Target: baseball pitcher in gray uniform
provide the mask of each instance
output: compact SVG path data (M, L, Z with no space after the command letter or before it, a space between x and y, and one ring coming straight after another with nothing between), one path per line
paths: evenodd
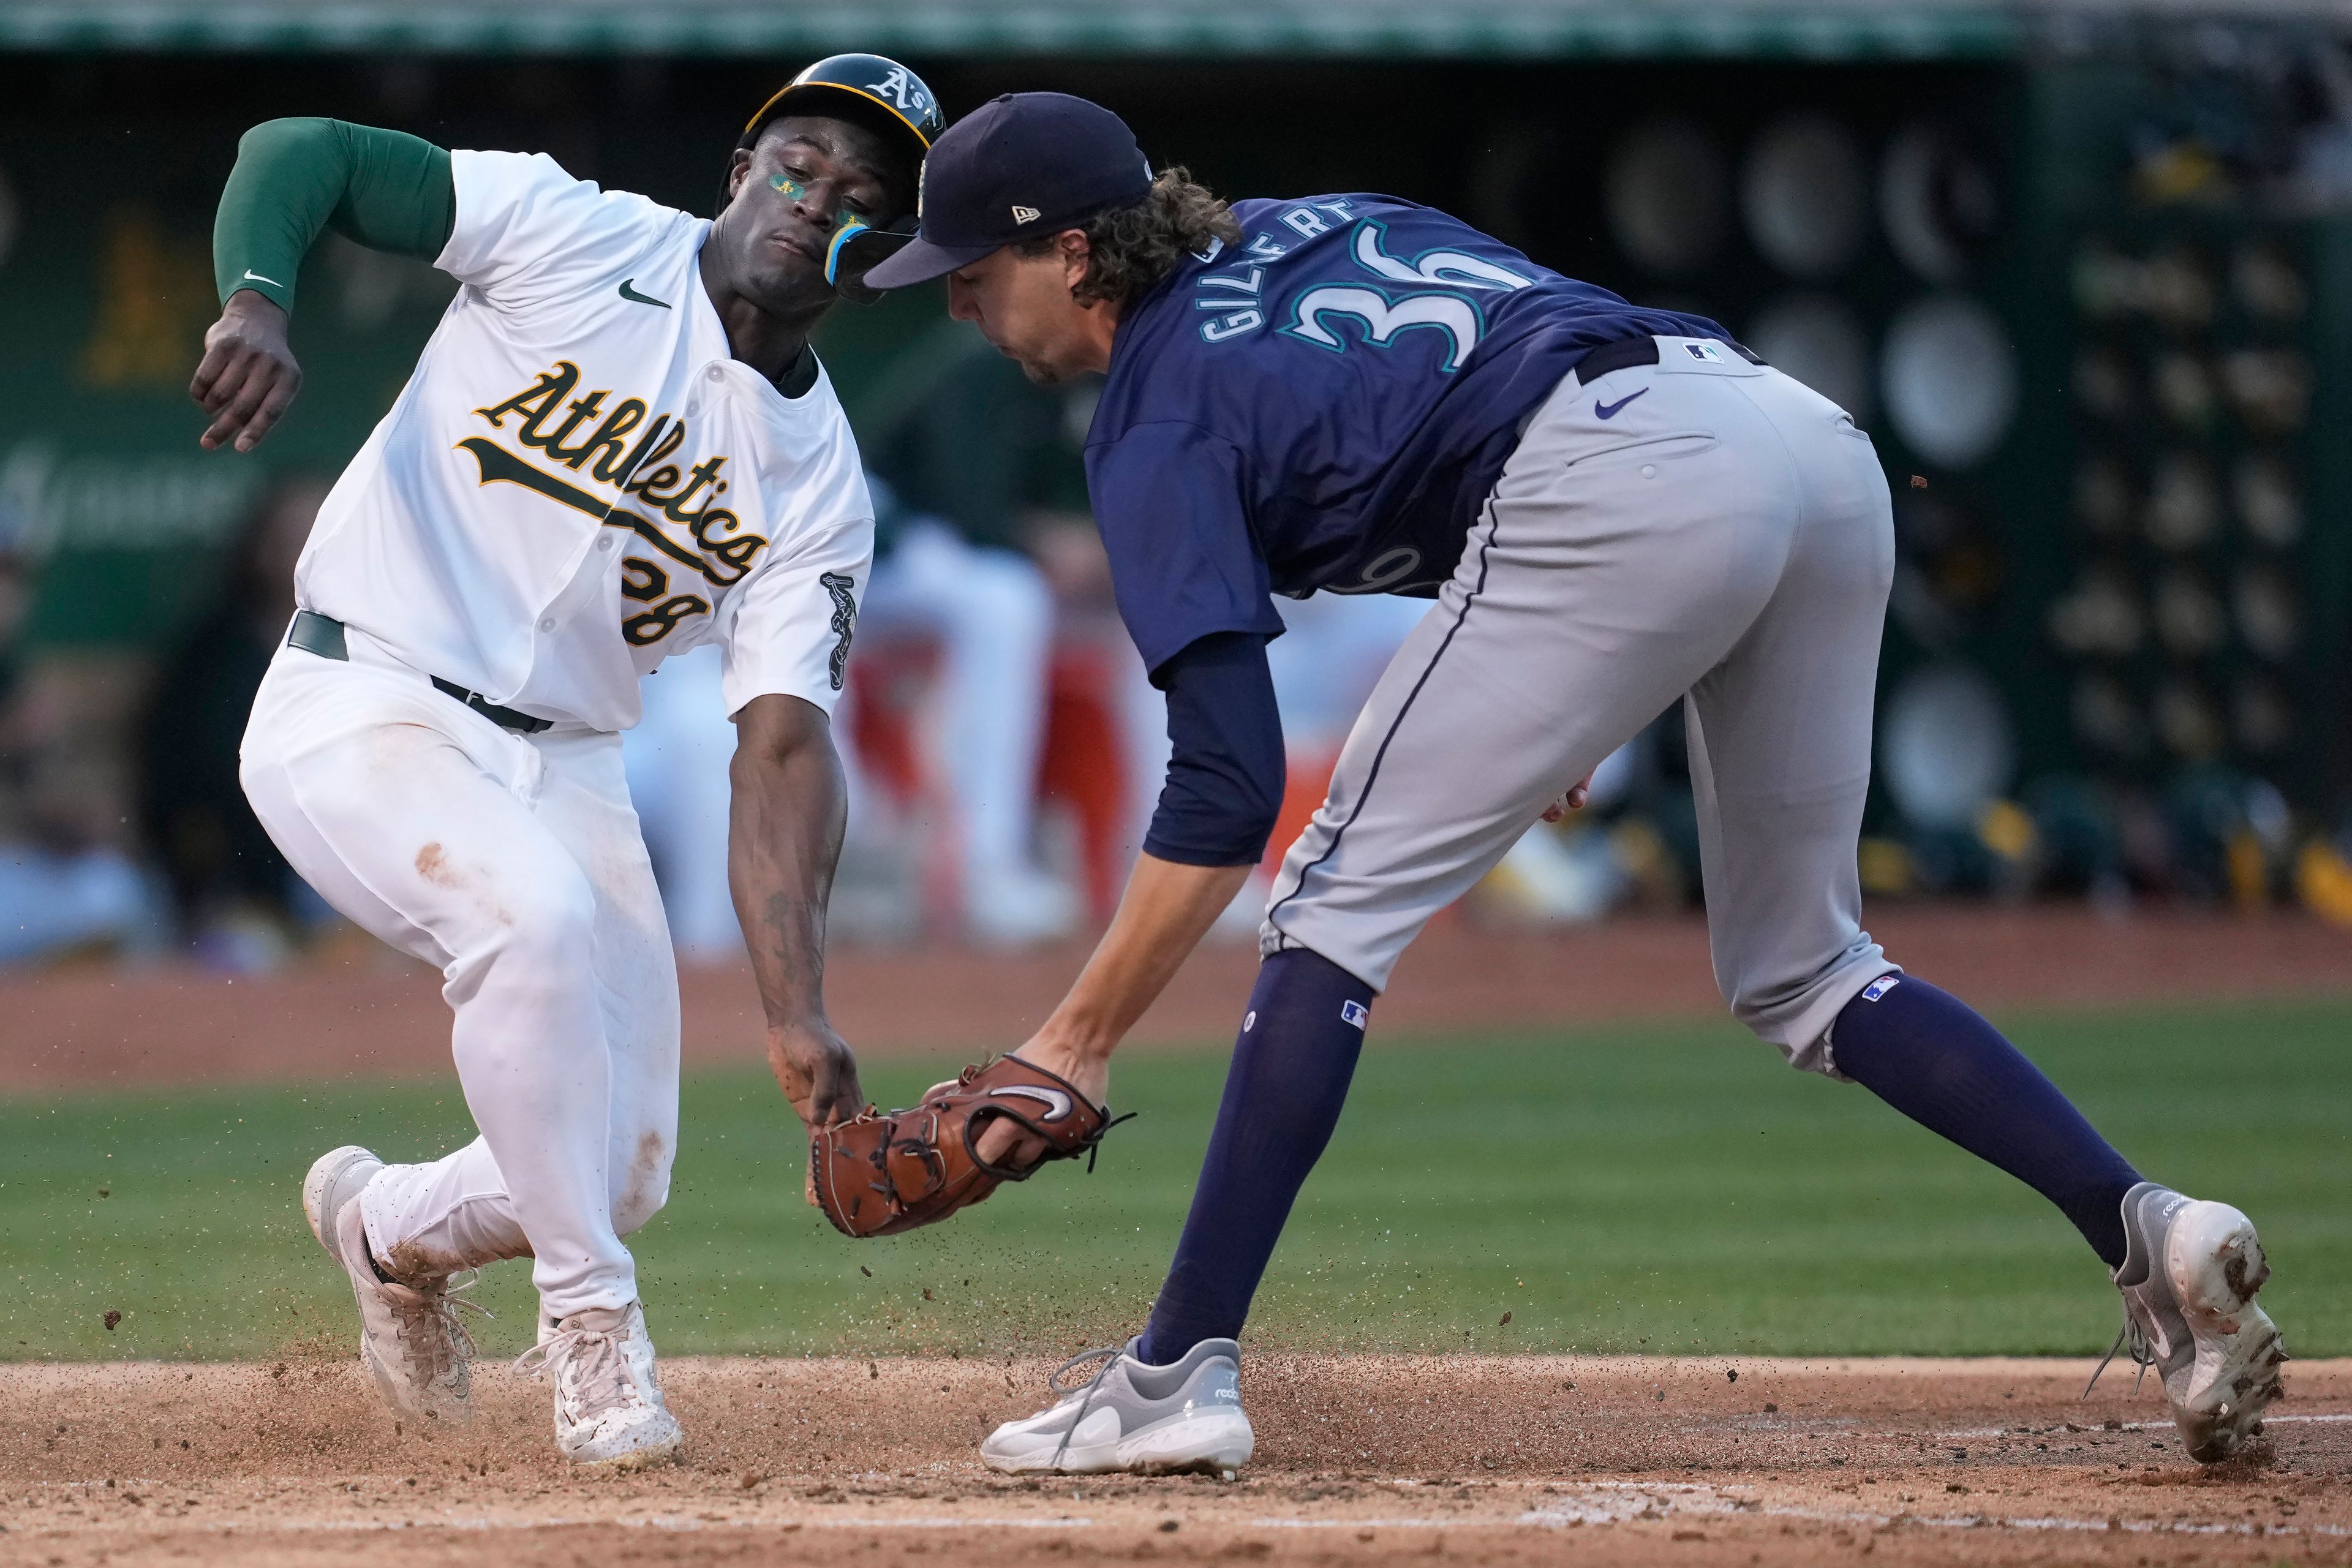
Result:
M1592 767L1671 702L1685 705L1715 970L1734 1014L1797 1067L1864 1085L1901 1112L2035 1186L2078 1226L2121 1292L2130 1353L2158 1369L2189 1452L2209 1462L2233 1453L2279 1389L2280 1335L2252 1299L2269 1271L2252 1226L2238 1210L2147 1182L2009 1042L1964 1004L1897 967L1862 928L1856 861L1880 637L1895 559L1889 490L1870 441L1842 409L1760 362L1711 320L1643 309L1557 273L1440 212L1374 194L1223 202L1174 169L1153 174L1126 125L1084 100L1032 93L997 100L948 131L929 156L920 237L867 276L880 289L945 276L950 308L1040 380L1106 374L1086 454L1122 615L1168 704L1172 760L1156 817L1116 921L1063 1005L1017 1053L1102 1100L1112 1050L1259 859L1282 795L1283 758L1264 644L1283 629L1270 595L1391 591L1434 600L1360 715L1322 807L1286 858L1261 930L1263 957L1190 1216L1149 1324L1048 1410L998 1429L982 1453L998 1469L1062 1471L1233 1467L1252 1452L1234 1340L1297 1192L1334 1130L1375 997L1423 924L1488 870L1537 816L1579 806Z

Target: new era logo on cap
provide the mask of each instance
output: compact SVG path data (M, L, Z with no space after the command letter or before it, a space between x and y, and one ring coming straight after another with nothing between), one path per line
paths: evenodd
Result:
M1014 222L1019 225L1025 225L1034 222L1042 216L1038 208L1017 204L1011 206L1011 210Z

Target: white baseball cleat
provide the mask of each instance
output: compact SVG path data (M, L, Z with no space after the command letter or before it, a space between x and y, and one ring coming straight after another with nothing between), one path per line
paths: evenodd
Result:
M2127 1258L2113 1276L2124 1300L2125 1324L2099 1371L2124 1347L2141 1369L2157 1368L2181 1438L2193 1459L2209 1464L2231 1457L2259 1426L2262 1413L2284 1392L2278 1369L2288 1358L2277 1328L2253 1300L2271 1272L2252 1224L2242 1213L2223 1203L2192 1200L2156 1184L2144 1182L2131 1188L2122 1205Z
M1246 1462L1254 1450L1254 1431L1241 1406L1238 1385L1238 1345L1232 1339L1203 1340L1176 1363L1156 1367L1134 1359L1137 1340L1074 1356L1048 1377L1049 1387L1063 1398L1034 1416L1001 1425L982 1445L982 1462L1000 1472L1083 1474L1124 1471L1150 1474L1234 1470ZM1077 1387L1064 1386L1062 1373L1097 1358L1104 1363L1090 1381Z
M444 1279L410 1282L384 1278L373 1262L358 1198L362 1188L384 1165L366 1148L347 1145L321 1156L310 1169L303 1186L303 1206L311 1232L352 1284L362 1320L361 1357L396 1416L460 1426L470 1420L470 1364L476 1351L455 1310L458 1305Z
M682 1431L667 1408L656 1376L655 1354L640 1303L631 1302L625 1309L584 1309L551 1327L542 1312L538 1343L513 1363L518 1374L552 1376L555 1437L564 1457L581 1464L635 1469L675 1458L682 1444Z

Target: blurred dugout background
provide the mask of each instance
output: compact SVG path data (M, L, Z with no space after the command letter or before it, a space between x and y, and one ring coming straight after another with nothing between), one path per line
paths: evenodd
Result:
M215 309L208 258L212 206L244 128L277 114L331 114L460 145L550 151L573 174L706 213L741 118L807 58L851 47L907 58L957 115L1001 90L1055 87L1113 105L1151 153L1232 195L1381 189L1452 210L1570 275L1722 320L1769 359L1849 407L1874 437L1895 489L1902 557L1882 678L1878 779L1860 854L1872 893L2302 904L2352 922L2352 26L2338 10L1716 5L1042 0L1028 6L158 3L0 8L0 957L184 948L230 969L268 968L327 928L241 808L233 756L250 692L291 607L288 574L323 485L393 398L452 287L430 269L329 239L302 281L303 401L255 460L200 452L185 384ZM1160 714L1111 613L1078 464L1091 389L1034 390L922 291L835 314L819 343L890 505L853 670L854 828L835 926L847 937L1042 941L1105 912L1157 782ZM1696 899L1696 850L1676 715L1671 712L1603 771L1598 808L1567 832L1538 830L1474 899L1473 919L1568 921ZM686 659L654 678L632 766L682 946L723 956L724 725L712 669ZM1359 599L1297 606L1276 654L1295 754L1284 844L1314 804L1353 708L1421 605Z

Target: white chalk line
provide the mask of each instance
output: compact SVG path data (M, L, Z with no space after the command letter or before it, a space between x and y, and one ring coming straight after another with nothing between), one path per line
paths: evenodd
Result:
M1891 1438L1924 1436L1932 1439L1972 1439L2044 1437L2055 1435L2078 1436L2103 1433L2169 1432L2175 1429L2171 1421L2126 1422L2116 1427L2091 1426L2021 1429L2015 1427L1957 1429L1919 1434L1886 1432L1873 1435ZM2263 1425L2352 1423L2352 1413L2266 1414L2262 1418Z
M784 1534L802 1529L877 1530L1022 1529L1045 1530L1091 1528L1098 1522L1090 1517L1032 1518L976 1516L876 1519L711 1520L658 1515L609 1518L557 1516L541 1519L498 1520L486 1517L430 1520L297 1520L261 1521L207 1521L185 1525L184 1532L225 1535L390 1532L436 1531L496 1532L611 1526L682 1533L713 1531L768 1531ZM145 1521L125 1520L96 1523L96 1529L120 1531L142 1528ZM91 1526L57 1525L25 1528L27 1534L75 1532Z
M1767 1506L1754 1509L1714 1508L1669 1509L1651 1514L1536 1510L1506 1519L1381 1517L1310 1519L1274 1516L1249 1519L1240 1528L1315 1530L1402 1529L1448 1531L1526 1527L1559 1528L1679 1520L1732 1521L1751 1515L1879 1529L1891 1525L1939 1529L2001 1528L2071 1531L2197 1535L2352 1537L2352 1526L2215 1523L1979 1515L1891 1515ZM801 1529L939 1531L970 1529L1055 1530L1104 1528L1153 1528L1145 1521L1098 1521L1089 1517L1042 1520L975 1516L968 1519L942 1518L801 1521L707 1521L667 1518L417 1521L345 1521L207 1524L197 1529L219 1535L394 1532L441 1530L486 1533L614 1526L674 1533L763 1531L784 1534ZM34 1529L29 1534L62 1533Z
M1760 1503L1748 1487L1718 1488L1698 1483L1595 1481L1572 1483L1576 1496L1507 1518L1339 1517L1256 1516L1237 1527L1276 1530L1486 1530L1513 1527L1558 1529L1670 1521L1729 1522L1748 1515L1864 1528L1984 1529L2166 1535L2352 1538L2352 1526L2231 1521L2179 1521L1988 1514L1893 1514ZM1149 1520L1098 1521L1092 1517L939 1516L787 1520L713 1520L667 1514L616 1518L558 1517L532 1520L446 1518L441 1520L212 1521L190 1528L215 1534L358 1533L440 1530L488 1532L613 1526L679 1533L721 1531L789 1533L799 1529L935 1531L971 1529L1057 1530L1149 1526ZM1520 1480L1481 1485L1563 1490L1562 1483ZM127 1520L97 1526L122 1531L144 1522ZM1402 1479L1387 1484L1409 1487L1423 1483Z
M1640 1493L1668 1493L1663 1500L1648 1495L1641 1511L1628 1512L1632 1498L1621 1499L1615 1506L1534 1508L1519 1516L1518 1522L1562 1527L1587 1524L1601 1525L1649 1519L1732 1519L1743 1514L1862 1526L1875 1530L1899 1524L1935 1529L2001 1528L2025 1530L2169 1534L2267 1536L2273 1535L2352 1536L2352 1527L2322 1524L2300 1525L2263 1522L2092 1520L2059 1516L1951 1515L1885 1514L1758 1503L1734 1495L1753 1489L1712 1489L1702 1486L1641 1489L1638 1483L1622 1483Z

